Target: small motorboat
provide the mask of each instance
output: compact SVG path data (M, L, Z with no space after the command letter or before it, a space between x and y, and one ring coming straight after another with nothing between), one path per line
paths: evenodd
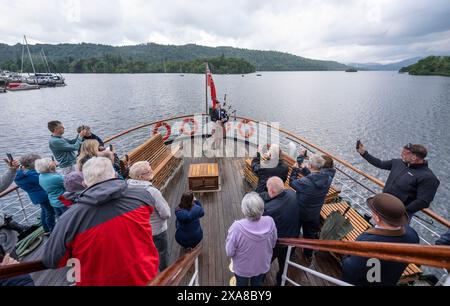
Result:
M40 86L38 85L33 85L25 83L19 83L11 82L13 83L9 83L6 85L6 89L9 91L14 91L29 90L40 89Z

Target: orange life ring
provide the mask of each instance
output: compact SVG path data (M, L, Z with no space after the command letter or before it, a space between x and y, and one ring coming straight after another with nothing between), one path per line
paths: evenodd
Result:
M179 131L185 135L189 136L193 136L196 132L198 129L198 124L194 118L186 118L185 120L184 118L182 125ZM193 128L191 128L191 132L186 132L184 128L186 124L188 124L191 123L193 124Z
M255 132L254 125L253 127L253 122L243 119L245 120L240 121L237 127L238 130L241 136L247 139L251 137ZM243 125L248 125L250 130L245 133L244 132L242 129Z
M170 137L171 133L171 127L168 123L164 122L158 122L153 129L153 135L155 135L159 132L159 128L162 127L164 127L166 130L167 131L164 137L163 136L163 141L165 141Z

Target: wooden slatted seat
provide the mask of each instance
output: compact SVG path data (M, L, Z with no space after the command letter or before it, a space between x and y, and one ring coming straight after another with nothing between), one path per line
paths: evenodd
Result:
M251 163L252 159L246 159L245 162L244 172L244 176L246 180L252 187L252 188L256 188L258 182L258 178L253 172L251 167ZM285 183L285 188L292 189L289 185L290 181L290 177L293 167L295 163L292 158L283 153L282 152L281 158L286 162L289 167L288 178ZM331 185L325 200L325 203L330 203L336 201L339 195L340 191L334 186Z
M323 222L333 211L337 211L343 215L349 220L353 227L353 230L344 237L341 241L355 241L359 235L360 235L368 229L373 226L368 222L355 210L349 206L349 204L344 201L339 203L327 204L323 205L321 212L321 218ZM414 264L409 264L405 270L400 280L400 283L410 282L416 280L422 272L418 266ZM333 254L336 258L340 260L341 256Z
M129 158L129 166L139 161L149 161L154 173L154 178L152 182L154 186L160 189L164 189L170 179L182 161L175 156L178 150L173 153L164 143L161 134L157 134L128 154ZM125 163L125 157L121 159Z

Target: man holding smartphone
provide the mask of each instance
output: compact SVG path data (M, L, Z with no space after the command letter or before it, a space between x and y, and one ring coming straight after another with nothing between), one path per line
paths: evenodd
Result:
M49 140L49 146L54 156L59 164L61 170L61 174L65 175L75 170L76 159L77 153L83 140L86 135L87 131L82 129L77 136L77 137L71 140L61 137L64 133L65 129L63 125L60 121L49 121L48 124L48 129L52 134Z
M429 207L434 198L439 185L440 181L428 167L428 163L425 159L427 155L428 151L423 145L410 143L403 147L400 159L394 159L383 161L369 154L362 143L358 140L357 145L357 150L360 155L372 165L378 168L391 171L384 187L383 192L393 195L400 199L404 204L410 218L418 211Z

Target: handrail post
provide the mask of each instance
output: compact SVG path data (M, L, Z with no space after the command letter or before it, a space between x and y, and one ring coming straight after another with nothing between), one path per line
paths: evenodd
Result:
M195 286L199 286L199 261L198 256L195 261L195 271L196 275L195 282Z
M288 266L290 262L291 253L292 249L292 246L289 246L288 249L286 257L285 264L283 269L282 280L281 286L285 286L287 276Z
M27 215L24 208L23 202L20 195L19 190L20 189L16 189L16 192L18 196L21 207L21 210L24 216L24 220L29 224L28 216Z

